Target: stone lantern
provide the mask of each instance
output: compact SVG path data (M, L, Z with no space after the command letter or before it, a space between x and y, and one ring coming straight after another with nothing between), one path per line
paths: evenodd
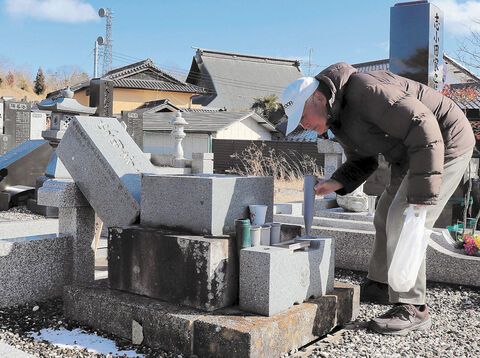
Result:
M48 130L42 131L42 136L46 141L47 139L54 150L46 169L45 174L46 179L57 178L71 179L70 175L57 156L55 151L67 128L71 120L77 115L93 115L96 111L96 107L90 107L84 106L77 102L73 97L73 93L68 86L66 89L61 91L62 97L54 100L50 99L46 99L38 104L38 108L42 110L47 110L52 112L51 117L50 129Z
M184 131L184 127L188 124L182 116L181 112L177 111L174 118L170 122L174 128L171 133L171 135L174 139L175 143L174 144L172 155L172 165L178 168L182 167L186 167L187 161L184 157L184 153L183 148L181 143L183 139L184 139L186 135Z

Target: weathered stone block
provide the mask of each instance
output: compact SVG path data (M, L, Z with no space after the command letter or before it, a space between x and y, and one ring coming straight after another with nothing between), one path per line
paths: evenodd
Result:
M235 248L235 240L227 236L207 238L196 236L183 235L166 230L134 226L109 228L108 251L108 267L110 284L112 288L139 294L208 311L228 306L237 300L238 284Z
M86 324L96 329L100 329L127 339L133 339L132 326L134 320L143 327L144 344L151 347L181 353L186 356L194 355L204 358L255 358L278 357L293 349L297 349L325 335L338 325L354 319L359 306L358 295L359 290L358 286L343 284L339 290L336 283L332 293L296 306L272 317L259 316L243 312L236 307L222 309L212 312L201 312L185 307L133 294L125 293L99 286L66 286L64 293L64 311L67 318Z
M113 334L126 339L132 340L132 325L134 320L142 325L144 338L143 343L153 348L187 354L191 354L193 343L193 322L201 313L195 310L142 296L109 289L101 285L88 287L78 286L66 286L64 290L64 314L70 319Z
M139 215L140 207L140 179L141 173L155 173L152 165L118 121L114 118L76 116L67 129L56 151L59 157L86 198L97 214L107 226L127 225L136 221Z
M358 212L364 212L368 211L369 200L367 195L362 192L358 193L341 196L342 195L337 195L337 198L336 198L338 205L346 211L351 212L349 211Z
M255 177L220 175L199 175L173 176L143 175L142 180L141 211L141 224L148 226L162 226L190 232L202 235L222 235L235 231L234 220L248 217L248 204L260 204L268 206L266 221L271 223L273 216L273 177Z
M333 291L334 271L334 246L332 238L317 238L312 240L311 246L303 251L291 251L285 248L261 246L244 249L240 251L240 307L244 310L268 316L272 316L288 309L296 303L300 303L312 297L319 297Z

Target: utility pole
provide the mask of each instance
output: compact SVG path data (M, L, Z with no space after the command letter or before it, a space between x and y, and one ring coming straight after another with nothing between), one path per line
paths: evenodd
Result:
M103 37L101 36L100 36L96 39L95 43L94 52L94 73L93 78L98 78L98 46L100 45L104 45L105 41Z

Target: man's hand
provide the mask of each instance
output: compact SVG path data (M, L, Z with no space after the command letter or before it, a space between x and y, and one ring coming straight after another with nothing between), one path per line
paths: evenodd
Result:
M327 180L322 180L317 183L314 188L316 196L317 195L326 195L331 193L342 188L343 186L342 184L337 181L333 179L329 179Z

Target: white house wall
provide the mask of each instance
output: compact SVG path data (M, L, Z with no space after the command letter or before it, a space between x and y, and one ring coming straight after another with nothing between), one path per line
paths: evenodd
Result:
M250 117L238 122L237 122L225 129L218 132L213 136L217 139L244 140L271 140L271 133L262 126L258 124L259 123Z
M446 70L445 83L448 84L468 83L475 82L475 80L470 76L464 73L454 66L450 64L446 64Z
M143 151L147 153L160 154L171 154L173 149L174 141L169 133L150 131L144 131L143 144ZM201 134L187 133L186 137L183 139L182 144L185 158L192 159L192 153L201 152L209 152L209 143L208 134Z

